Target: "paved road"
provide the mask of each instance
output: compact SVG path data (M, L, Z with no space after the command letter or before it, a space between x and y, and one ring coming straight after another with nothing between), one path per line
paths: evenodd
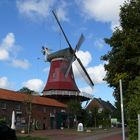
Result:
M119 131L115 132L112 132L101 134L94 135L82 138L76 140L122 140L121 132Z
M121 131L121 129L115 129L111 130L104 130L94 131L90 133L84 132L77 132L74 130L51 130L35 131L30 134L31 136L38 137L50 137L51 139L52 140L122 140ZM22 134L24 136L27 134ZM20 135L21 135L21 134L17 134Z
M87 136L76 136L72 135L70 136L66 135L68 136L62 135L61 136L59 135L58 137L54 136L53 139L54 140L122 140L121 134L113 134L109 135L111 134L104 134L106 135L99 134L101 135L97 134L99 135Z

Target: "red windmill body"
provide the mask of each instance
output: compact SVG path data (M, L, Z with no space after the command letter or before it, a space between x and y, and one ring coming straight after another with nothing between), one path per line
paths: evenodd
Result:
M67 42L69 47L65 49L63 49L53 53L48 53L44 46L43 48L42 46L43 52L43 53L45 56L45 61L49 61L51 63L50 70L47 83L43 91L43 95L52 98L54 98L63 102L67 103L69 100L74 99L78 99L81 101L87 100L90 98L84 95L81 95L80 91L77 86L75 82L74 76L72 68L72 63L75 61L77 61L77 65L79 66L78 71L79 69L83 76L90 85L92 86L94 85L92 81L85 68L80 60L76 55L75 52L78 51L81 45L84 40L84 36L82 34L74 50L73 49L68 40L59 22L57 17L53 11L53 13L65 38Z
M49 75L47 83L44 89L44 91L53 90L69 90L77 92L79 92L79 90L75 82L73 72L71 68L67 77L65 77L65 71L68 65L68 63L66 59L62 58L55 58L57 59L53 59L51 62L50 72Z

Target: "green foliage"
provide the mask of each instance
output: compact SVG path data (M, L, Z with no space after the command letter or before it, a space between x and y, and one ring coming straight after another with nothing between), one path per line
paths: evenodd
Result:
M34 93L34 91L29 89L30 88L24 87L22 88L18 91L18 92L30 94Z
M137 119L133 120L135 119L132 119L128 120L128 130L129 136L129 140L138 140L138 130L137 132L138 128L137 125L138 127L137 123Z
M73 114L77 116L80 115L82 108L81 107L81 103L79 101L75 100L71 100L67 105L68 105L67 110L68 108L69 113Z
M98 125L99 115L98 110L99 108L95 106L91 109L91 111L92 117L95 129Z
M92 122L92 117L88 110L84 109L82 109L81 112L81 121L84 125L84 127L91 127L92 125L91 120Z
M102 111L99 111L99 108L95 106L89 111L91 111L92 121L94 123L92 123L95 128L98 127L100 126L98 125L102 125L103 128L107 128L111 126L110 116L111 112L107 109L103 109Z
M116 29L113 33L112 37L108 39L105 39L105 42L110 45L111 49L111 51L104 55L101 59L110 62L107 64L105 64L105 68L107 72L105 79L109 84L109 86L114 88L114 96L116 100L116 106L119 110L120 109L120 105L119 84L119 79L122 79L124 103L126 115L129 123L129 135L129 140L133 140L137 139L137 127L137 123L131 123L137 118L137 114L140 113L140 103L139 105L140 99L140 84L139 86L140 81L138 77L140 76L140 0L132 0L124 2L124 4L121 8L120 17L120 21L121 29L117 28ZM120 115L119 113L118 116Z
M0 124L7 124L7 121L5 117L0 117Z

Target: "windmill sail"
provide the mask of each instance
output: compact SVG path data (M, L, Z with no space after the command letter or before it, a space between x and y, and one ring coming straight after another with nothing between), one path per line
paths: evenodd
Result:
M71 55L71 61L70 59L69 64L65 74L65 77L67 77L71 68L72 64L76 58L77 62L77 64L79 71L83 76L84 78L91 87L94 85L90 77L82 63L79 58L78 59L75 53L75 52L79 50L80 47L84 40L84 36L82 35L81 35L77 44L75 48L76 49L73 49L64 31L57 17L57 16L53 10L52 12L61 30L68 45L70 49Z
M72 50L73 54L73 56L70 62L66 72L65 75L66 78L68 75L73 62L74 62L75 58L75 55L74 55L76 51L77 51L81 48L80 47L84 41L85 39L83 34L82 33L77 44L74 50Z
M77 58L74 63L75 63L76 66L78 70L87 83L92 87L94 86L94 84L91 79L85 68L79 58Z

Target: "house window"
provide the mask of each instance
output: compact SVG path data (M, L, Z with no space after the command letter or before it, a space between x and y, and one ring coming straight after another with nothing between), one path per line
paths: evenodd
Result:
M46 107L44 107L43 110L44 113L48 112L47 111Z
M6 109L6 103L4 102L1 103L1 108L4 109Z
M104 108L99 108L98 111L98 113L102 113L103 109Z
M17 111L21 110L21 106L19 104L17 105L16 106L16 110L19 110Z

